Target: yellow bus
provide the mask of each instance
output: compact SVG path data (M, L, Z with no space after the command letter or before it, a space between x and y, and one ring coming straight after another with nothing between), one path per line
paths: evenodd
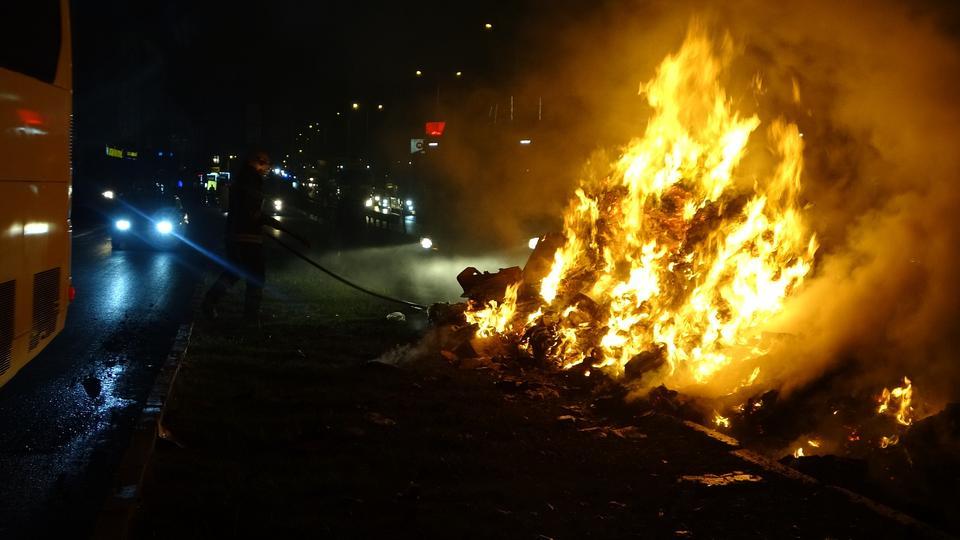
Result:
M8 381L29 362L64 328L68 303L73 295L70 280L71 119L72 115L72 59L68 0L6 1L0 11L3 15L3 31L0 35L0 387Z

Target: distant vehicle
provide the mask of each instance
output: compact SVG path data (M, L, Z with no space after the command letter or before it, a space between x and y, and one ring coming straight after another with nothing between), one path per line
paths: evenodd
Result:
M413 198L400 196L398 187L394 184L387 184L385 188L368 190L362 204L364 221L367 225L394 230L405 234L414 236L422 234L422 228L417 222L417 210ZM420 244L426 249L431 249L433 245L432 241L428 238Z
M172 249L181 245L181 239L186 233L189 222L189 216L185 210L179 197L173 194L161 184L157 183L125 194L116 194L115 204L109 213L111 239L113 250L121 250L136 247L145 247L155 249Z
M307 192L308 187L300 183L283 170L281 175L276 168L265 177L262 185L263 201L263 211L269 215L278 216L297 216L303 214L303 210L309 208L313 203Z
M266 199L264 203L270 213L275 216L281 216L286 215L289 211L288 207L284 203L284 199L279 197L273 197L273 198Z
M72 111L71 46L68 0L36 0L16 3L15 15L5 22L0 38L0 387L8 381L40 352L64 328L68 304L73 295L70 278L71 225L70 220L71 181L70 136Z
M371 212L377 214L403 216L412 216L416 215L416 211L414 201L409 198L405 199L395 195L373 191L364 202L364 206L367 212Z

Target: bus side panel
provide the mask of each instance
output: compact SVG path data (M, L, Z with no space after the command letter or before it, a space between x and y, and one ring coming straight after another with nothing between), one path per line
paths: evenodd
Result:
M13 181L36 181L69 183L70 179L70 142L69 137L71 106L71 95L70 91L36 80L21 74L0 68L0 118L3 124L0 133L0 162L2 166L2 180Z
M6 343L0 343L0 387L48 344L63 329L69 300L70 267L69 192L71 184L70 141L72 102L71 59L68 0L61 0L59 25L61 36L56 78L54 85L0 66L0 286L15 279L13 310L4 308L0 316L4 340L9 342L6 331L12 319L12 345L8 368L6 364ZM9 288L5 288L0 305L9 306Z
M10 367L0 375L0 386L8 380L42 350L64 328L68 303L69 275L69 259L63 255L69 251L70 233L65 217L69 202L64 184L52 183L0 182L0 250L6 255L0 259L0 284L15 280L15 299L13 337ZM47 316L55 315L55 325L51 328ZM52 275L56 276L55 288L50 288ZM34 300L40 298L41 306L35 305Z
M26 306L22 300L30 291L30 285L20 278L24 275L22 223L23 200L13 192L22 187L20 183L0 182L0 255L0 285L15 281L13 298L5 298L0 309L0 320L4 335L11 318L13 322L12 342L5 344L6 339L0 339L0 386L10 378L19 368L25 358L25 348L16 337L23 333L22 324ZM6 359L8 354L12 355L8 366ZM13 306L8 303L13 299Z
M59 276L57 288L57 334L64 326L69 294L71 234L68 218L70 200L68 193L69 185L49 182L43 183L27 184L22 192L30 208L36 209L31 213L31 222L46 229L47 233L37 234L24 234L23 245L25 278L33 278L36 274L59 268ZM34 309L32 301L36 293L31 282L31 311L25 321L29 329L32 324ZM32 352L31 357L42 348L42 345Z
M71 179L69 137L71 106L71 91L0 68L0 161L0 284L15 279L13 319L13 341L11 345L9 367L0 366L0 387L43 349L63 329L68 303L70 268L69 193ZM39 310L41 331L37 331L38 312L33 301L39 295L46 307ZM56 288L50 286L51 272L59 268ZM55 326L51 329L50 316L56 316ZM35 281L45 286L35 292ZM0 350L0 360L7 352Z

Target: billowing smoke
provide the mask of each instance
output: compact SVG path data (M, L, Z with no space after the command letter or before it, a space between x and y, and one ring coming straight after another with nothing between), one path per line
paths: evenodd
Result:
M960 156L956 151L960 125L960 46L938 23L946 15L934 10L925 13L906 3L855 7L831 3L763 4L758 2L726 13L722 18L770 80L770 93L799 98L799 107L784 107L785 99L771 101L800 125L805 134L805 195L811 206L808 212L822 245L813 277L786 310L782 329L799 336L781 362L780 381L789 388L805 383L847 360L859 364L856 381L847 380L851 391L887 386L906 374L916 381L919 396L932 402L957 399L955 383L960 372L957 353L960 305L957 282L960 259L960 193L955 186L960 174Z
M515 80L514 105L522 103L529 120L534 103L542 103L540 136L527 155L514 153L498 161L476 151L470 141L449 140L445 170L455 181L457 197L449 203L478 234L501 239L525 236L533 224L558 228L562 209L590 155L601 149L615 155L617 148L642 132L648 110L637 90L665 55L677 49L691 20L697 18L719 38L728 34L737 51L725 86L745 113L757 112L766 123L780 117L801 127L805 143L804 195L808 218L821 243L814 271L772 330L795 335L764 372L767 383L790 391L844 364L856 376L843 381L856 391L893 385L905 374L915 380L918 395L934 403L957 399L958 353L960 323L960 192L956 185L960 171L960 44L946 21L957 21L957 14L938 4L742 1L718 7L700 3L620 1L544 10L530 28L539 46L534 69ZM506 117L504 96L497 96L496 101L498 122ZM519 139L524 129L516 127L508 136ZM473 97L479 103L491 96L484 94Z

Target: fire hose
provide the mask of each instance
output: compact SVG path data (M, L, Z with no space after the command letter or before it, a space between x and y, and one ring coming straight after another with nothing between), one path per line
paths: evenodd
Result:
M368 289L355 283L350 281L343 277L324 267L298 250L273 235L265 235L269 238L304 261L338 281L357 290L380 299L404 305L411 308L422 311L427 310L427 306L412 302L388 296Z

